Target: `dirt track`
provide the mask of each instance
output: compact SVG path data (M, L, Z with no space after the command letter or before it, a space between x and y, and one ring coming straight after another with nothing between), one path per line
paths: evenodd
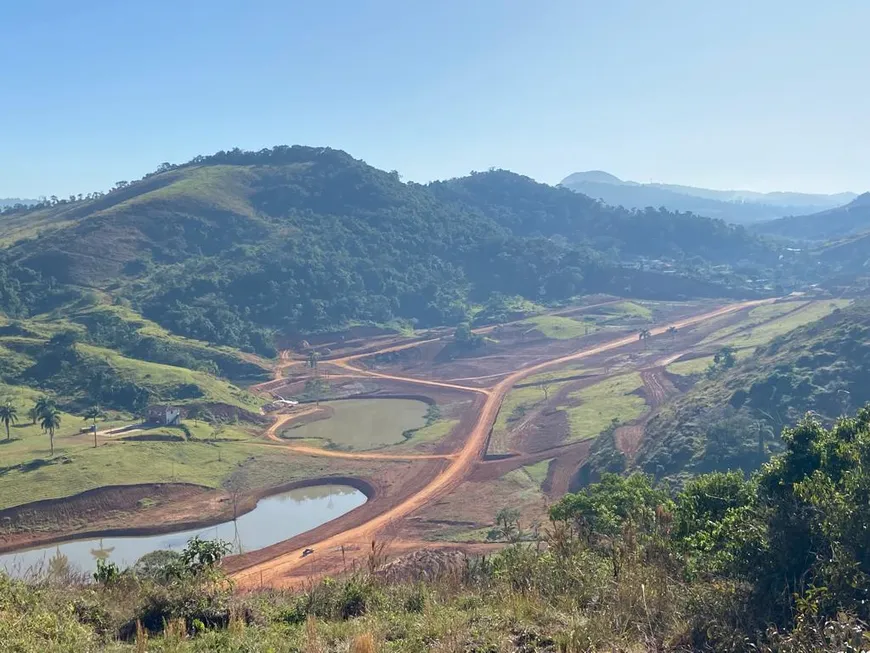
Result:
M348 551L365 552L366 546L395 523L437 498L454 489L471 474L485 452L488 438L499 409L509 390L520 380L549 368L617 349L637 342L637 335L633 334L604 342L589 348L538 363L512 373L490 389L464 386L446 382L425 380L356 369L349 362L377 353L385 353L421 345L432 340L417 341L388 347L380 351L352 355L334 359L330 362L354 373L385 379L480 394L485 398L474 423L470 429L460 450L450 457L448 466L440 470L433 479L387 509L348 530L317 540L316 535L320 528L311 533L304 545L315 549L316 555L301 559L302 546L257 563L234 573L235 581L242 587L250 587L265 582L272 586L292 584L294 571L298 570L304 574L304 567L310 568L316 563L321 569L339 565ZM686 318L669 325L681 329L752 306L768 303L774 300L758 300L733 304L708 312ZM668 325L650 330L654 337L667 332ZM374 454L349 454L343 457L363 458ZM276 422L269 430L273 436L280 424Z

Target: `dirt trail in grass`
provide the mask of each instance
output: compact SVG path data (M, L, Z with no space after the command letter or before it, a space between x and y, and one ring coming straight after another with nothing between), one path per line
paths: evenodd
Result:
M476 422L470 430L463 446L443 469L427 484L395 505L360 525L322 540L309 543L308 547L323 554L340 549L344 552L348 544L360 547L362 543L372 542L382 531L425 505L459 486L471 473L484 454L490 433L503 400L513 385L524 378L550 368L637 343L637 336L632 334L582 350L533 365L513 373L489 390L398 376L369 372L372 376L404 382L415 383L485 394L486 399L482 406ZM273 558L237 572L234 577L239 587L253 587L267 579L270 585L288 584L294 571L301 570L304 574L304 566L315 562L302 558L302 549L296 548L279 554ZM653 328L650 335L657 336L666 333L669 326L684 328L749 307L769 303L774 300L756 300L728 305L715 310L683 319L671 325ZM353 355L332 361L353 371L361 371L350 366L350 361L363 356ZM413 344L400 346L405 349Z

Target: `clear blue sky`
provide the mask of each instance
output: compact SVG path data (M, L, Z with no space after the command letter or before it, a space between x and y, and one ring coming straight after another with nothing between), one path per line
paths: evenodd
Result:
M9 0L0 7L0 197L63 194L108 188L116 180L137 178L163 161L182 162L195 155L238 146L249 150L277 144L329 145L418 181L462 175L470 171L502 166L553 184L574 170L605 169L624 178L754 190L861 191L870 189L870 40L870 3L866 0L325 0L153 0L145 3L102 0Z

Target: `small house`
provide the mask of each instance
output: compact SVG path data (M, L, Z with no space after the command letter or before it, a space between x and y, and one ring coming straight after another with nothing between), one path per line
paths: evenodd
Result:
M176 425L180 423L181 417L181 410L171 406L158 405L149 407L147 415L148 422L163 425Z

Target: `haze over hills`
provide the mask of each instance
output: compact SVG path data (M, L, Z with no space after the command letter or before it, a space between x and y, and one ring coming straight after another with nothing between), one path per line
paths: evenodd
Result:
M0 198L0 209L9 206L14 206L19 204L30 205L36 204L37 200L30 199L14 198Z
M753 229L760 233L775 235L800 240L821 241L842 238L870 231L870 193L864 193L846 205L817 213L785 217L775 220L754 225Z
M383 324L402 319L424 326L455 324L466 318L470 306L500 292L549 303L587 292L631 292L650 297L719 296L754 293L747 280L780 263L779 250L743 229L705 218L659 210L635 211L603 206L588 197L501 170L425 185L401 182L398 176L372 167L339 150L295 146L252 152L233 150L162 168L137 182L120 184L113 191L22 211L6 211L0 218L0 239L8 245L4 253L10 284L3 309L13 313L23 310L22 293L28 292L40 308L52 307L51 293L92 287L129 302L146 317L181 335L270 354L271 331L310 332L361 322ZM742 261L743 273L703 271L705 265L727 264ZM655 270L638 262L664 259L674 261Z
M782 192L761 193L741 190L716 190L680 185L626 181L604 171L590 171L570 174L559 185L602 201L606 204L630 208L663 207L675 211L686 211L731 222L745 224L774 219L787 215L803 215L836 207L847 203L857 196L853 193L840 193L831 195Z

